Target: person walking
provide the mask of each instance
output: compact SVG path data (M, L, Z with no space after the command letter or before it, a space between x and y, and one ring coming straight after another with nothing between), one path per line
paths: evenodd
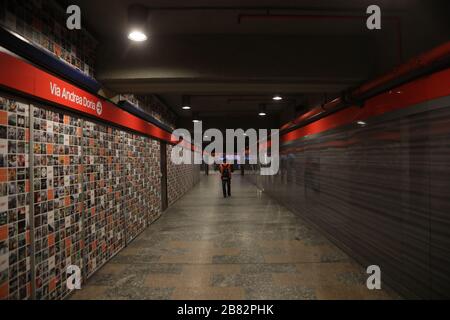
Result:
M231 164L227 163L226 159L225 158L222 164L220 164L219 168L221 176L222 185L223 193L224 198L229 197L231 197L231 180L232 168Z
M205 175L208 176L209 174L209 156L206 154L205 153L204 159L204 163Z

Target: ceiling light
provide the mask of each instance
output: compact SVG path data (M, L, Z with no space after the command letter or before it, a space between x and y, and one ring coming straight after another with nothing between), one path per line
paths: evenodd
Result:
M128 39L135 42L142 42L147 40L148 38L145 31L147 28L148 16L149 12L148 8L139 4L135 4L128 7L128 31L129 29Z
M265 104L261 104L259 108L259 112L258 115L261 116L266 116L267 114L266 110L266 106Z
M272 99L276 101L280 101L284 99L279 95L275 95Z
M136 42L142 42L147 40L149 38L144 33L138 30L133 30L135 31L130 32L128 36L128 40L129 39Z
M191 100L189 95L183 95L182 98L182 109L185 110L190 110L191 108L191 103L190 99Z
M194 112L192 115L193 119L192 121L193 123L197 123L200 122L199 116L198 112Z
M367 123L363 121L358 121L357 124L361 126L365 126Z

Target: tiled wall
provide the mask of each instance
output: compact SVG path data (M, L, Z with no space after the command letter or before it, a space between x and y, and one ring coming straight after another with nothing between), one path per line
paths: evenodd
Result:
M382 272L382 282L389 284L407 297L422 298L450 298L450 292L450 98L439 101L430 102L418 107L411 114L394 114L378 119L369 119L366 126L353 125L317 136L299 140L282 146L281 169L278 175L263 177L257 175L251 176L264 190L291 209L317 226L365 265L379 265Z
M173 147L169 145L167 147L167 178L168 200L169 206L176 202L180 198L194 186L199 182L200 176L200 165L190 165L188 164L176 165L171 162L171 154Z
M160 144L145 137L130 134L125 135L125 155L126 162L124 166L125 179L125 194L124 205L126 206L127 236L129 242L145 229L148 221L152 222L157 219L160 213L160 186L160 175L161 171L160 166Z
M20 103L0 97L0 299L8 296L13 299L28 299L31 295L31 250L30 227L30 176L29 153L30 141L29 118L29 105Z
M82 212L83 208L82 197L82 123L81 119L60 113L32 106L33 122L33 171L34 227L34 252L36 280L36 299L61 299L67 294L65 269L67 265L83 266Z
M124 182L123 169L121 150L121 138L120 131L104 125L84 120L83 137L83 147L84 179L83 183L84 201L84 226L89 232L84 233L85 248L86 274L90 275L104 263L125 246L125 210L121 201Z
M87 278L131 241L160 215L161 192L160 143L150 138L137 135L103 124L93 122L50 108L26 104L1 97L0 103L0 299L30 299L32 295L32 271L34 271L36 299L62 299L68 295L66 270L69 265L79 266L83 273L83 279Z
M58 58L64 61L78 69L87 75L94 77L94 60L97 43L95 39L84 29L77 31L70 31L66 26L66 21L67 17L65 8L60 7L54 0L36 0L30 1L8 0L2 0L0 3L0 25L3 25L37 45L53 54Z
M120 100L126 100L162 123L174 130L177 117L175 113L169 109L159 101L152 95L142 95L124 94L120 94Z

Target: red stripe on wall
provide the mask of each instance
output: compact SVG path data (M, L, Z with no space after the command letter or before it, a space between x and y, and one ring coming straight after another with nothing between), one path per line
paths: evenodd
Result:
M4 52L0 52L0 85L52 103L58 104L78 112L84 113L104 121L110 122L123 127L128 128L143 134L169 142L174 143L179 140L171 134L153 124L131 114L108 101L100 98L83 90L40 69L26 62Z
M367 100L363 108L352 106L286 134L281 137L281 142L287 142L299 139L306 136L320 133L359 121L367 120L372 117L379 116L386 113L406 108L424 102L443 97L450 96L450 68L422 78L413 82L406 84L395 89Z

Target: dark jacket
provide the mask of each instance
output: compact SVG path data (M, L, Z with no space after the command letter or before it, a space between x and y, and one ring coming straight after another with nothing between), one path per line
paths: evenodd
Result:
M225 178L224 177L223 175L225 168L228 168L230 175L230 181L231 179L232 168L231 164L221 164L219 167L219 168L221 175L221 179Z

